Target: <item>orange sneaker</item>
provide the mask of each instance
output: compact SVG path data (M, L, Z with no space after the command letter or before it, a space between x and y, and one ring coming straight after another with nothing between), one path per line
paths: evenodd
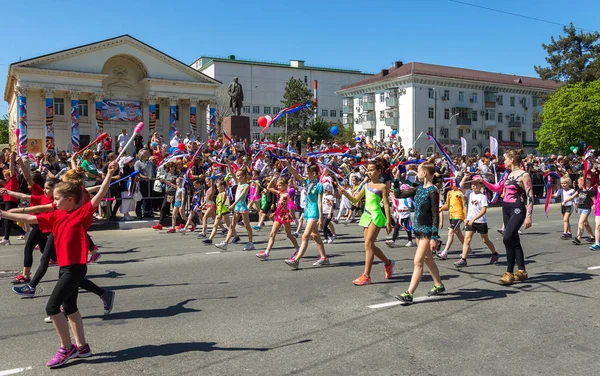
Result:
M362 286L366 285L371 284L371 280L370 277L365 275L361 275L361 276L354 280L352 283L357 286Z
M387 265L385 265L385 279L390 279L393 273L393 269L395 264L395 261L394 260L390 260L390 263Z

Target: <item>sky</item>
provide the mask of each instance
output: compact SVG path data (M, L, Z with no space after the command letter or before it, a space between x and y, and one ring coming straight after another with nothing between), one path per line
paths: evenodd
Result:
M0 88L4 90L9 64L34 57L122 35L128 34L189 65L200 56L223 56L234 55L238 58L287 63L291 59L305 60L307 65L354 69L374 73L390 66L394 61L419 62L537 77L533 65L545 65L546 52L541 45L562 34L562 26L500 13L448 0L328 0L315 3L265 0L189 1L115 1L89 2L57 0L50 2L2 1L0 7L4 16L0 23L0 34L4 37L0 63ZM469 3L561 24L572 22L578 27L590 30L600 30L600 2L596 0L571 0L568 7L563 0L464 0ZM7 113L7 104L2 100L0 104L0 117Z

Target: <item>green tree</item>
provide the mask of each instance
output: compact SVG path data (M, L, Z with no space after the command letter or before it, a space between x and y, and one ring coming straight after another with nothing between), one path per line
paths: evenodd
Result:
M565 81L570 83L583 82L590 82L600 78L600 43L598 43L600 37L600 33L596 32L578 32L571 22L569 27L563 27L565 35L558 38L551 37L551 44L541 44L549 55L546 59L550 66L548 67L534 66L535 70L542 79L549 79L559 81Z
M319 143L324 140L334 139L330 132L331 123L323 120L318 116L315 122L314 120L310 125L299 130L299 134L301 135L303 140L306 140L309 136L315 143Z
M581 141L600 149L600 79L587 84L579 83L562 87L557 91L544 103L542 116L543 122L541 127L536 133L536 137L539 143L539 151L544 154L556 152L569 153L570 146L578 146Z
M0 121L0 144L8 144L9 140L8 134L9 126L9 122L8 117L9 116L5 115L4 116Z
M292 77L286 84L285 89L281 103L285 108L297 104L303 104L307 102L311 103L310 107L297 112L293 114L287 115L288 134L291 134L297 131L297 130L310 124L310 120L314 113L313 98L313 93L303 81ZM285 121L285 119L280 119L279 121Z

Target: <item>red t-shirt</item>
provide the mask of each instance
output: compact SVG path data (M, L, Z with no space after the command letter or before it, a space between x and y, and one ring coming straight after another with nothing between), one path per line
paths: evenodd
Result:
M5 185L5 189L12 191L18 191L18 181L16 176L12 175L7 181ZM11 197L10 195L4 194L3 197L4 202L10 202L8 201L17 202L16 198Z
M31 194L30 207L42 205L46 205L54 202L53 198L47 197L44 193L43 189L37 184L35 184L30 188Z
M37 215L39 227L42 232L53 232L58 266L62 267L71 265L87 263L88 241L86 234L92 222L93 215L96 210L89 201L71 212L67 212L62 210L55 210Z
M104 150L109 151L113 150L112 149L112 138L106 138L103 144L104 148Z

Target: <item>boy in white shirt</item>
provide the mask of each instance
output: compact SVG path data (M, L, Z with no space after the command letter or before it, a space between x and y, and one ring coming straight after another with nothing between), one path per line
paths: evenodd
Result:
M565 176L560 179L561 188L554 194L554 198L561 197L561 213L563 217L563 233L561 236L561 240L567 240L572 238L570 223L570 217L573 211L573 201L577 195L575 190L571 186L571 178Z
M488 205L488 200L486 195L482 193L483 183L474 180L471 184L471 191L464 192L465 197L467 197L468 206L467 211L467 216L465 222L465 234L461 259L453 263L457 267L467 267L467 258L472 238L475 232L479 233L484 244L488 247L492 254L489 264L494 264L498 262L499 255L495 249L494 245L488 237L488 229L486 217L486 213ZM461 183L461 188L465 189L465 182L469 175L465 175Z
M330 228L330 224L333 218L334 211L334 207L335 199L333 195L333 186L329 183L324 183L323 186L322 211L323 211L323 224L322 222L323 230L324 242L331 243L335 240L335 236Z
M395 242L398 237L398 233L401 228L405 230L407 234L408 240L406 247L411 247L415 245L412 241L412 228L410 221L411 208L414 204L413 199L409 197L410 198L394 198L392 201L393 217L394 215L395 224L391 240L386 240L385 243L388 247L393 248L395 247ZM400 191L411 189L407 183L400 186Z

